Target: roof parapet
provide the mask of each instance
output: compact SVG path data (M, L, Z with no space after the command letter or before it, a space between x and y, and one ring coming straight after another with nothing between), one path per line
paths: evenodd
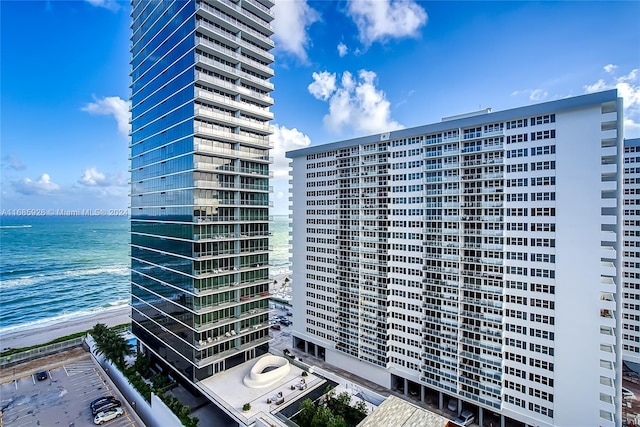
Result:
M464 118L482 115L484 114L488 114L492 112L492 108L487 108L476 111L451 116L443 117L441 120L442 122L454 120Z

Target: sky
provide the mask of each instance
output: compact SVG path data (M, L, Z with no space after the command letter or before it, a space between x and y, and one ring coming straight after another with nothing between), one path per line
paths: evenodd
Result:
M288 214L288 161L283 153L299 148L437 122L444 117L491 107L496 111L614 88L624 100L625 138L640 137L640 1L537 1L483 1L343 0L337 1L275 0L275 27L273 114L274 172L273 215ZM0 9L0 209L4 215L29 210L44 212L62 210L120 210L128 207L130 28L129 3L109 0L63 1L1 1Z

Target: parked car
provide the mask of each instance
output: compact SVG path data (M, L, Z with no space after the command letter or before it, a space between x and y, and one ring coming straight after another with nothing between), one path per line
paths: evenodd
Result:
M622 395L623 399L635 399L635 394L630 390L624 387L622 387Z
M453 398L448 401L447 409L453 412L457 412L458 408L458 399L454 398Z
M289 326L293 323L291 321L285 318L285 319L280 320L280 324L285 326Z
M91 403L91 409L94 416L101 412L109 410L116 408L121 407L121 402L112 396L106 396L108 397L101 398Z
M117 407L105 411L99 412L94 418L94 424L98 425L122 416L125 413L121 407Z
M467 410L464 410L453 422L461 426L467 426L471 425L474 421L475 419L474 415L471 411Z
M273 324L272 326L271 324L271 329L277 330L281 330L281 326L278 324Z
M48 378L48 374L47 371L40 371L35 374L36 379L39 381L43 381L47 379Z
M293 313L289 311L286 313L286 316L293 316Z
M102 402L110 400L115 400L117 399L113 396L102 396L90 402L90 407L92 408L96 405Z

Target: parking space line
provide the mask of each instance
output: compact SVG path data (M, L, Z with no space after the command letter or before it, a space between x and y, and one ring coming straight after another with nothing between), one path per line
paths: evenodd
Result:
M32 380L34 385L36 384L35 378L35 374L32 374L31 377Z
M33 425L32 424L30 420L29 421L23 424L16 425L15 427L20 427ZM16 418L15 422L16 422L22 418L27 418L26 414L25 416Z
M67 376L69 376L69 372L67 370L65 365L63 365L63 368Z

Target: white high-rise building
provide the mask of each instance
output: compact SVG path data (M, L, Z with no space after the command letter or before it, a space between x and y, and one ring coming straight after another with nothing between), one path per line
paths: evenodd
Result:
M497 414L501 424L541 426L613 426L621 423L622 231L622 104L615 90L496 112L486 111L445 118L442 122L287 152L292 164L292 252L294 295L294 346L385 387L403 391L410 398L435 402L443 408L459 399L456 411L471 410L480 424Z
M622 353L623 359L636 364L640 364L640 138L625 140L624 145L624 236L623 281L622 300L623 304L622 315Z

